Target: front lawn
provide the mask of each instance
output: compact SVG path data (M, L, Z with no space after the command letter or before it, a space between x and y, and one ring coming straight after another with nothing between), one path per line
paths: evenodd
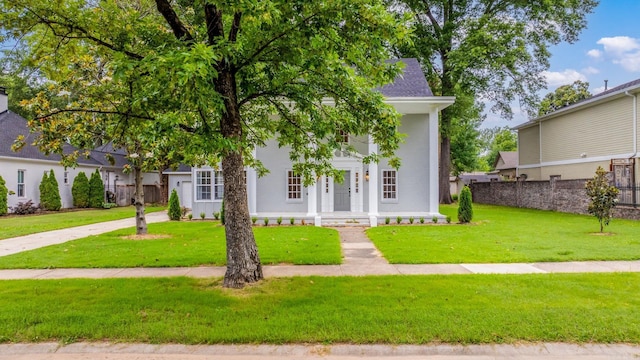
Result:
M435 342L460 343L574 342L621 343L640 344L640 274L601 274L483 275L351 277L304 277L269 279L241 290L222 289L220 279L167 278L155 279L107 279L25 280L0 282L0 342L91 341L203 344L220 343L360 343L422 344Z
M15 237L32 234L40 232L55 230L96 223L135 217L135 207L131 206L125 207L117 207L109 209L98 209L66 211L36 215L21 216L17 215L0 216L0 240ZM156 207L150 206L145 208L145 213L157 212L165 209L165 207Z
M218 222L200 221L184 221L149 224L149 232L152 236L146 239L138 240L126 237L136 233L134 228L124 229L43 248L7 256L0 258L0 268L102 268L125 267L185 267L205 265L226 265L226 253L224 229ZM335 230L310 226L255 227L254 231L262 264L291 263L289 264L341 264L341 252L338 234Z
M640 260L640 221L613 219L611 223L605 230L614 234L610 235L595 234L600 229L596 217L546 211L474 204L473 225L382 226L367 230L367 234L377 247L391 263L402 264L437 263L490 263L545 262L600 260ZM440 207L442 213L456 219L457 205Z

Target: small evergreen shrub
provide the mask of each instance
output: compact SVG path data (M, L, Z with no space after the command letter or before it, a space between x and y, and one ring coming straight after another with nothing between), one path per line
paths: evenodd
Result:
M48 210L58 211L62 208L61 198L59 190L59 185L55 176L53 168L50 171L48 182L49 182L49 189L50 193L48 195L49 200L48 200L50 207Z
M596 175L591 179L587 181L585 185L586 193L590 200L587 211L598 219L600 226L600 232L603 232L604 226L608 225L612 217L612 210L618 202L618 195L619 191L616 187L609 184L609 181L606 176L607 172L603 168L599 166L596 171Z
M104 185L102 181L102 178L98 169L91 175L91 177L89 180L89 197L88 206L92 208L100 208L104 200Z
M451 216L446 216L446 220L447 224L450 224L452 220Z
M0 176L0 216L2 215L6 215L8 212L8 196L9 192L4 179Z
M188 220L192 220L193 216L192 212L191 214L190 212L188 215Z
M457 202L459 198L458 194L452 194L452 200L455 202Z
M215 220L219 220L220 216L220 212L214 212L213 215Z
M289 222L290 222L290 225L294 225L295 223L295 219L292 217Z
M251 220L253 225L255 225L257 221L258 218L254 216L251 218Z
M402 222L402 218L401 216L397 216L396 220L397 224L401 224Z
M420 223L423 224L424 224L425 220L424 217L420 217L419 220Z
M118 206L116 205L118 204L112 203L103 203L102 206L103 209L110 209Z
M87 208L89 205L89 180L84 172L80 172L74 179L71 190L73 199L73 206L79 208Z
M438 218L437 216L433 216L432 218L432 222L435 224L438 223Z
M460 223L470 223L473 217L472 198L471 189L466 185L462 190L460 194L459 204L458 209L458 219Z
M169 202L168 214L170 219L174 221L176 221L180 220L182 214L178 196L176 189L173 189L170 195Z
M409 217L409 223L412 224L414 223L414 219L415 220L413 216Z
M200 214L201 219L204 220L205 218L205 214L206 213L202 212Z
M264 218L264 225L267 226L268 226L269 222L269 218Z
M281 225L282 223L282 217L278 217L277 220L276 219L278 225Z
M385 223L386 225L390 224L390 218L388 217L385 218Z

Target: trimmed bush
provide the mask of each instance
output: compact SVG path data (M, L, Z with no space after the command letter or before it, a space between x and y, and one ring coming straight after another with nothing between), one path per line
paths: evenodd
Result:
M74 179L71 191L73 199L73 206L79 208L87 208L89 205L89 180L84 172L80 172Z
M0 176L0 215L6 215L8 212L8 188L6 187L6 183L4 179Z
M470 188L466 185L462 190L460 194L458 212L458 219L460 223L470 223L473 217L472 200L472 196Z
M586 182L585 186L587 195L591 200L588 206L588 213L594 215L598 220L600 224L600 232L603 232L604 226L608 225L612 217L612 210L616 205L618 201L617 195L618 197L619 190L614 186L610 185L609 181L607 178L607 172L603 168L599 166L596 171L596 175L591 179Z
M180 220L182 214L180 205L178 195L175 189L173 189L170 195L169 202L168 214L170 219L175 221Z
M104 185L98 168L94 173L93 172L89 181L89 199L88 206L92 208L101 208L104 201Z
M51 168L48 181L49 185L48 201L50 208L46 210L58 211L62 208L61 198L59 190L59 185L55 176L53 168L52 170Z

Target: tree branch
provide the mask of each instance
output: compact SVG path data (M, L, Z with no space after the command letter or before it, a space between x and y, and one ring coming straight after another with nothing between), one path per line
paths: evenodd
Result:
M231 42L235 42L237 38L237 35L240 29L240 23L242 15L242 13L237 11L234 15L234 17L231 29L229 35L229 41Z
M177 39L182 40L188 42L192 42L193 38L192 36L184 25L180 20L168 0L156 0L157 9L162 15L168 23Z
M125 116L137 119L146 120L155 120L155 118L146 116L138 115L117 111L94 110L92 109L59 109L61 110L56 110L46 115L35 117L34 120L39 120L44 119L63 113L89 113L93 114L114 115L118 115Z
M213 45L217 43L218 39L224 36L224 28L222 18L222 13L215 5L209 4L205 4L205 19L207 28L207 32L209 45ZM234 17L234 23L235 21L235 15Z

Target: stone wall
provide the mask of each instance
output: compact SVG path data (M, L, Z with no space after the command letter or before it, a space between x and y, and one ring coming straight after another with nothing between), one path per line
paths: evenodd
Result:
M572 180L561 180L557 177L551 177L550 181L525 181L503 182L472 183L471 187L474 203L498 205L573 213L586 214L589 201L585 191L585 185L586 179ZM614 210L615 218L640 219L640 209L626 206L617 206Z

